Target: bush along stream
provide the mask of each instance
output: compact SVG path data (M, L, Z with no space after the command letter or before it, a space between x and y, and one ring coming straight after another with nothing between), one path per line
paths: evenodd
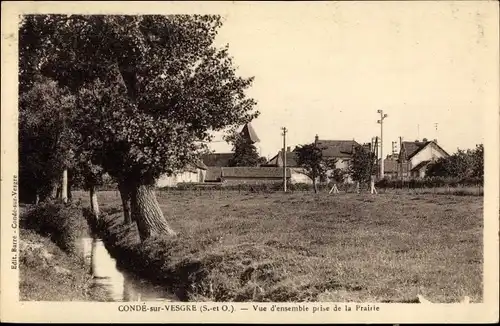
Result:
M32 207L22 207L20 217L20 300L25 301L35 300L40 301L109 301L109 297L102 288L94 287L89 265L79 251L78 239L89 235L89 228L81 213L81 207L77 204L66 204L49 202Z

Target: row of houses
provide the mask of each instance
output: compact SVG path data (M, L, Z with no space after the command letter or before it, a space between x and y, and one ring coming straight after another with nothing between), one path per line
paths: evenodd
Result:
M170 176L165 176L159 179L157 185L159 187L174 186L179 183L193 182L197 183L212 182L223 182L227 184L242 184L275 183L283 180L283 159L286 155L286 178L289 183L313 183L304 173L304 170L297 165L295 153L289 146L283 154L282 149L264 164L258 167L230 167L229 162L234 153L214 153L203 156L201 162L188 166L183 172ZM450 156L447 152L439 146L436 140L423 139L422 141L417 140L412 142L406 141L401 141L399 153L393 153L384 158L384 178L413 178L424 177L428 165L440 158ZM317 134L314 141L323 152L323 156L337 159L336 168L346 170L357 146L364 146L371 150L371 144L361 144L354 140L322 140ZM247 124L241 134L255 142L259 140L251 125ZM348 176L345 181L351 182Z

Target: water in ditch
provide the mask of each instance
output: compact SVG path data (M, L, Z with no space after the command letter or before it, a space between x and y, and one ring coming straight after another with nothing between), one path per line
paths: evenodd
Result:
M93 278L94 286L103 287L112 301L179 301L170 293L162 286L155 285L150 282L118 268L116 260L112 257L105 247L101 239L89 237L85 237L80 239L78 244L81 252L87 264L89 264Z

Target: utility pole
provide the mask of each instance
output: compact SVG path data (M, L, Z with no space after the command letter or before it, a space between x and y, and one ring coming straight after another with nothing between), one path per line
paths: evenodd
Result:
M381 127L380 134L380 179L383 179L384 175L384 165L383 146L383 123L384 119L388 117L388 115L383 113L383 110L377 110L377 113L379 113L381 118L376 122L379 123Z
M286 135L287 131L288 131L286 127L282 127L283 145L282 154L283 152L283 182L284 192L288 191L287 190L286 170Z

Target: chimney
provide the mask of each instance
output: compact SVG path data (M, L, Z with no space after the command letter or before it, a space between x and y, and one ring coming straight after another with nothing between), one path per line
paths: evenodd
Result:
M289 146L286 148L287 152L291 152L291 147Z
M421 141L426 142L429 140L427 138L422 138L424 139Z
M433 142L437 144L437 139L434 139Z

